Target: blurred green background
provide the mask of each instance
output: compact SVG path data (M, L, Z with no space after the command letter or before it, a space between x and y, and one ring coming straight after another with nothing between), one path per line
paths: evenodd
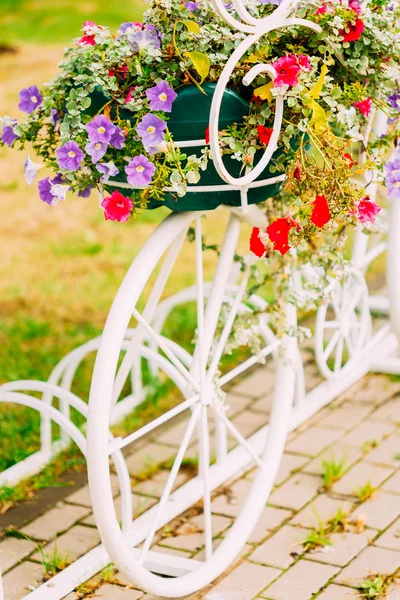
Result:
M143 11L144 3L140 1L116 2L101 0L0 0L0 43L14 44L22 41L45 44L58 43L64 43L77 36L84 21L89 19L115 29L124 21L139 20Z

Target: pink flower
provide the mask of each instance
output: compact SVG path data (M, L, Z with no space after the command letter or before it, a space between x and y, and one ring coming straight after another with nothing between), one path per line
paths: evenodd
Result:
M370 222L374 224L376 217L381 210L381 207L374 202L370 200L369 196L365 196L358 204L357 209L357 214L358 220L362 223Z
M328 8L326 4L322 4L317 10L315 13L315 15L325 14L327 12Z
M133 97L133 94L135 90L135 87L130 87L130 88L125 99L124 104L126 104L132 101Z
M121 223L128 221L132 210L134 206L133 202L128 198L124 196L118 191L114 191L111 196L104 199L101 205L105 210L104 213L106 221L107 220L117 221Z
M298 75L301 71L301 67L298 63L297 58L294 54L290 54L279 58L279 59L272 64L277 73L277 75L274 80L274 84L277 88L283 85L295 86L298 82Z
M354 103L353 106L359 110L363 116L367 117L369 114L371 110L372 104L371 100L369 97L365 99Z
M309 61L309 58L305 55L301 54L297 56L297 59L298 63L302 69L309 70L311 70L311 65Z

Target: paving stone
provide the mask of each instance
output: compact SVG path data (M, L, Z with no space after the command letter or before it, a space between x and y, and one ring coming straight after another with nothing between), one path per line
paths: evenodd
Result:
M137 482L132 484L132 488L135 493L138 493L153 496L159 498L162 494L170 474L169 470L164 469L155 474L151 478L144 481ZM174 490L182 486L188 479L188 474L183 471L180 471L177 476L172 490Z
M362 449L363 445L369 442L380 441L385 437L392 433L394 429L392 424L380 422L368 419L362 422L349 432L341 439L341 443L356 447Z
M136 494L132 494L133 514L135 518L139 516L156 504L158 499L147 496ZM120 521L121 517L121 497L116 497L114 504L115 508L117 517ZM84 524L92 526L97 526L93 514L91 514L83 520Z
M344 460L345 464L345 470L347 470L363 456L363 452L359 449L339 442L328 448L314 459L306 464L302 469L302 471L309 473L321 475L323 472L323 462L335 461L336 462Z
M288 568L298 556L304 552L302 543L306 538L308 531L303 529L297 528L287 525L279 529L276 533L261 545L249 556L249 560L266 565L283 569Z
M124 587L121 587L117 585L105 584L96 590L95 596L103 599L104 600L138 600L144 598L144 593L142 592Z
M368 375L358 382L343 394L340 398L348 402L374 405L376 406L384 404L391 397L398 393L400 386L398 382L392 382L387 376L373 374L375 375Z
M218 496L212 501L211 506L212 513L220 514L228 516L235 517L238 515L251 488L252 483L243 479L236 482L231 488L226 488L226 492Z
M232 392L228 392L225 398L225 404L227 407L227 415L230 417L244 410L251 409L252 404L248 397L238 394Z
M244 378L230 390L232 393L242 395L251 398L256 399L269 393L273 387L275 378L273 371L269 368L265 366L256 370L250 375L248 377Z
M365 522L366 526L371 528L380 530L384 529L400 515L400 504L398 496L383 492L379 490L368 500L357 507L353 512L350 517L351 518L357 519L358 516L363 515L366 517Z
M379 538L375 540L374 544L380 547L396 550L400 551L400 519L399 519L389 527Z
M178 535L165 537L160 540L159 545L188 551L195 552L202 548L205 544L204 523L204 519L203 515L199 515L192 518L177 529ZM213 537L219 535L231 525L231 520L223 516L213 515L212 522L212 533Z
M386 465L396 468L400 466L400 435L393 435L386 439L376 448L367 454L365 458L365 461L377 464Z
M400 566L400 553L382 548L374 547L370 546L362 551L350 564L339 573L335 580L337 582L357 587L360 583L374 573L389 574L395 572Z
M134 476L138 476L141 475L147 471L152 469L159 464L167 461L177 454L175 450L169 446L159 444L149 443L144 446L132 454L125 460L130 474ZM181 437L179 441L183 441Z
M50 510L40 517L33 521L22 529L22 532L29 537L39 540L51 540L56 535L70 528L76 521L80 520L89 514L89 510L85 507L70 505L61 503Z
M100 538L97 530L90 527L86 527L81 525L76 525L50 543L44 546L42 550L47 555L53 556L56 548L61 555L66 557L70 561L75 560L96 546L100 543ZM31 557L35 560L39 561L43 558L41 552L37 552Z
M258 543L267 536L269 532L277 528L281 523L292 515L292 512L287 510L269 506L265 506L256 527L248 539L248 542L253 543Z
M287 600L291 598L298 600L310 600L310 597L321 589L337 572L338 568L306 560L300 560L290 568L276 581L263 592L261 596L273 600Z
M282 459L277 475L275 479L275 485L279 485L285 481L289 476L298 471L306 464L309 459L295 454L291 454L284 452Z
M316 426L299 435L291 442L286 445L286 451L308 455L314 457L327 447L336 441L342 436L342 432L339 430L324 428Z
M313 476L300 473L294 475L282 485L272 493L269 500L269 504L274 505L279 507L290 508L298 511L316 495L321 484L321 479Z
M6 537L0 544L0 567L3 574L11 568L19 563L36 548L36 544L29 540L10 537Z
M334 584L330 584L322 593L317 596L315 600L348 600L356 598L356 593L354 590L338 585Z
M364 462L360 462L354 466L338 481L333 484L332 491L342 494L350 495L354 495L358 489L370 482L374 487L378 487L386 479L392 474L392 470L388 468L369 464Z
M383 421L389 423L395 424L399 422L400 418L400 397L398 396L391 400L390 400L383 405L378 408L372 413L370 418Z
M266 424L266 421L263 421L259 414L248 411L238 415L231 419L231 421L243 436L246 438L250 436L257 431ZM229 432L229 437L235 440L235 445L237 442L235 437Z
M20 600L26 596L28 592L37 587L43 580L45 572L43 566L40 564L26 561L21 564L7 573L3 578L4 598L7 600Z
M292 519L291 523L295 525L300 525L304 527L318 528L320 522L326 523L330 519L336 515L339 510L341 510L346 514L350 514L354 503L340 499L332 498L325 494L317 496L309 505L304 508Z
M273 394L272 389L269 394L265 395L257 400L251 403L247 410L254 412L259 413L266 416L270 414L272 408L273 402Z
M92 506L89 490L89 486L85 485L65 498L66 502L85 506L90 507ZM119 481L117 475L111 475L110 479L111 481L111 485L114 497L119 494Z
M233 600L249 600L258 594L282 572L280 570L247 562L242 563L228 575L217 584L212 590L204 596L204 600Z
M331 545L308 553L307 556L310 560L315 560L324 563L344 567L348 563L364 549L369 543L371 535L369 531L365 531L361 533L344 532L346 533L335 533L330 536Z
M327 413L323 418L319 420L318 425L321 427L328 427L337 428L341 430L349 430L358 424L371 413L372 408L368 405L353 405L349 404L344 406L333 408L327 411Z
M381 486L381 490L397 494L400 494L400 471L398 471L393 475Z
M386 600L400 600L400 581L397 575L397 580L387 589L386 594L387 597Z

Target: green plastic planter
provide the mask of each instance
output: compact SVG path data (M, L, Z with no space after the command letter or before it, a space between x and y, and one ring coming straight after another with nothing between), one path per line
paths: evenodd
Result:
M189 85L179 88L168 123L168 127L173 136L174 142L204 139L205 131L208 126L212 99L216 84L207 83L202 86L206 94L202 93L195 85ZM235 190L211 192L188 192L182 199L166 193L163 201L151 200L148 206L149 210L165 205L171 210L176 212L194 210L212 210L223 204L234 206L241 206L240 192ZM234 91L227 89L224 94L219 123L220 131L233 123L242 123L250 108L248 103ZM258 188L250 189L248 193L248 203L252 204L261 202L276 195L279 191L282 184L276 183ZM201 173L201 178L198 185L220 185L225 183L218 174L212 162L210 160L207 170ZM237 177L242 175L241 171L242 163L231 159L230 155L225 155L223 159L225 166L232 176ZM99 92L92 95L92 105L89 111L94 114L105 104L104 96ZM276 177L276 173L271 173L268 166L258 179L265 179ZM285 151L279 148L272 157L272 164ZM113 181L127 182L126 175L121 172ZM125 119L130 119L132 114L128 111L124 110L120 116ZM258 151L255 156L256 163L263 156L263 151ZM187 153L195 153L200 147L187 149ZM105 186L109 192L119 188ZM120 188L121 193L127 193L126 189Z

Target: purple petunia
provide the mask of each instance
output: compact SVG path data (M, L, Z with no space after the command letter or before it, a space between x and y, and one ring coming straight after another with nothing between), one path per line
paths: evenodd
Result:
M56 150L57 160L60 168L65 169L71 171L77 171L80 167L81 164L84 159L84 154L77 143L73 141L71 141Z
M274 5L278 5L279 6L281 4L282 0L258 0L260 4L266 5L270 4Z
M35 179L38 171L42 168L44 167L42 166L44 165L35 163L31 160L29 155L27 155L27 157L24 163L24 172L25 178L29 186L30 185L31 185Z
M190 1L186 2L183 3L189 12L194 12L198 10L199 8L199 2L197 2L189 0Z
M119 127L115 125L109 142L110 145L119 150L123 147L125 140L125 132Z
M100 173L104 174L103 175L100 180L101 183L106 183L110 177L112 177L118 174L119 173L119 169L115 166L114 162L111 161L107 163L101 163L97 165L97 169Z
M61 175L59 174L52 180L48 177L38 182L39 196L41 200L49 205L57 205L60 200L65 199L69 186L60 184L63 180Z
M14 126L10 125L7 125L2 128L1 139L3 143L10 147L11 147L16 139L19 139L19 136L15 133ZM17 121L15 121L16 125Z
M123 35L131 32L136 30L140 30L143 28L143 24L139 22L125 22L123 23L122 23L118 31L121 35Z
M90 197L91 193L92 190L94 186L92 185L88 185L87 187L82 190L78 192L78 197L86 198Z
M156 111L160 110L166 112L170 112L172 108L172 104L177 96L176 92L170 87L166 81L162 80L155 86L147 90L146 93L147 96L150 101L150 109Z
M91 156L93 163L99 162L104 156L106 152L108 147L108 143L96 142L90 142L84 147L88 155Z
M61 116L57 110L53 108L51 108L50 113L50 123L52 123L56 128L59 123L61 119Z
M131 32L128 35L128 39L132 46L133 52L140 52L145 49L148 50L151 48L155 48L156 49L160 48L161 42L158 34L154 27L145 26L144 29Z
M19 95L19 104L18 106L21 111L31 114L37 107L41 105L42 101L42 96L39 90L36 86L31 86L22 90Z
M136 129L136 131L141 138L145 149L152 148L160 144L164 139L164 131L166 127L166 123L160 118L153 114L146 114L143 118L139 123Z
M398 110L396 111L400 111L400 93L398 92L396 92L391 95L387 99L391 107L392 108Z
M389 198L394 199L400 199L400 157L398 153L394 155L393 159L384 165L385 182L387 189Z
M128 176L128 183L135 186L148 186L153 178L156 168L154 164L149 161L147 157L143 155L140 155L135 157L130 161L129 165L125 167L125 171Z
M114 131L114 126L111 122L106 116L102 115L98 115L90 122L86 126L86 130L88 134L90 142L94 143L98 142L103 143L109 143L112 135Z

